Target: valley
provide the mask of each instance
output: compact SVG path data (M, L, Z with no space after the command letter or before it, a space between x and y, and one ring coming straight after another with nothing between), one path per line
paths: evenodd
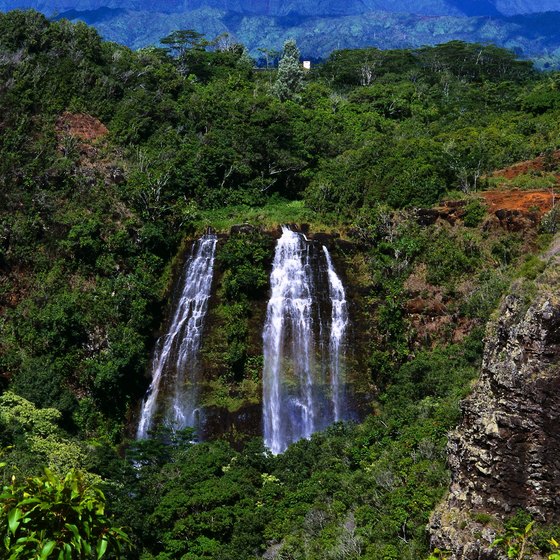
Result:
M343 48L304 72L296 43L286 44L279 68L258 69L241 45L205 45L196 33L173 37L164 49L135 50L102 39L94 28L64 20L52 21L35 11L0 13L0 429L2 554L15 558L232 559L347 559L506 558L522 540L533 558L555 558L557 537L557 273L560 79L499 47L458 41L409 49Z

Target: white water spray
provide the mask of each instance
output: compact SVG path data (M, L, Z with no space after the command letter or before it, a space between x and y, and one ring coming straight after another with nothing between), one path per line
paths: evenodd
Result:
M137 431L137 439L143 439L147 437L154 424L157 417L161 417L164 423L176 430L196 425L197 403L197 363L204 321L208 307L212 283L217 236L208 234L202 237L194 246L190 257L186 263L182 280L182 291L176 306L168 332L158 340L152 363L152 380L142 407L141 416Z
M348 320L347 306L343 286L335 271L328 251L323 248L327 266L320 265L320 252L302 235L283 227L281 236L277 243L271 278L271 292L263 334L264 365L263 370L263 416L265 445L275 454L283 452L289 444L303 438L309 438L311 434L344 417L344 403L342 388L341 348ZM318 280L326 272L328 277L329 299L332 310L330 324L322 324L321 300L316 293ZM321 333L330 327L329 349L325 364L321 364L315 332ZM321 372L326 370L330 370L328 383Z
M342 406L344 401L342 393L343 382L341 365L342 357L341 349L348 324L348 314L346 297L344 287L334 268L331 257L327 248L323 245L323 251L327 260L329 289L332 307L329 350L330 354L331 380L332 397L334 416L334 422L342 420Z

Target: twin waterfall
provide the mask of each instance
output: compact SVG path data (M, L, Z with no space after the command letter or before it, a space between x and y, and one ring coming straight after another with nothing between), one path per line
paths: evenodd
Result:
M348 417L344 377L344 356L345 336L348 324L348 312L344 287L334 268L329 252L324 245L320 251L315 243L309 242L304 235L283 227L281 236L277 243L271 276L271 292L263 334L263 420L265 445L275 454L282 453L289 444ZM196 243L186 264L181 280L181 290L167 334L158 340L152 363L152 381L143 404L137 432L137 439L145 439L157 422L176 429L197 425L199 369L197 362L211 289L217 240L215 235L205 235Z
M153 427L156 418L175 430L196 425L198 375L199 371L197 361L202 338L202 331L211 292L217 237L213 235L204 235L194 246L181 277L181 290L167 334L158 340L152 363L152 381L143 404L137 432L137 439L145 439Z
M271 277L271 292L263 335L264 368L263 375L263 413L265 445L275 454L283 452L289 444L326 427L334 421L343 419L344 407L341 373L341 348L348 321L347 307L344 289L334 269L328 250L323 245L323 253L326 263L329 299L331 310L330 320L326 321L324 317L326 307L321 296L324 269L321 265L320 256L302 234L296 233L284 227L277 244ZM331 332L328 341L324 341L325 331Z

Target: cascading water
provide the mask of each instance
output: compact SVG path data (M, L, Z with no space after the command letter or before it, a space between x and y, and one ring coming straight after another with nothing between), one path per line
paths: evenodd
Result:
M329 346L330 356L332 399L333 404L334 420L338 421L342 419L344 396L342 392L343 383L341 367L342 357L341 351L348 323L348 313L346 297L344 287L334 268L331 257L327 248L323 245L323 250L327 262L328 272L329 292L332 306L330 336Z
M348 320L346 300L343 286L333 267L328 250L324 249L322 254L326 260L326 267L322 264L321 253L303 235L282 227L282 234L277 244L271 277L271 292L263 335L264 366L263 371L263 415L265 444L275 454L283 452L291 442L310 437L312 433L344 418L344 407L342 386L341 347ZM330 337L326 359L319 351L321 334L330 330ZM325 302L318 287L325 283L326 274L330 297ZM330 324L324 324L325 305L331 305Z
M268 304L266 321L263 333L264 370L263 375L263 414L265 443L273 453L281 453L288 443L304 437L309 437L313 430L313 413L311 393L312 387L310 346L313 340L311 325L311 277L307 250L303 237L283 227L283 233L277 245L271 276L271 297ZM290 363L284 359L284 345L289 336L289 357ZM293 384L289 387L287 380L289 376L288 367L292 369Z
M208 306L212 284L217 237L209 233L197 241L185 266L182 278L180 296L177 302L168 332L158 340L152 363L152 380L142 407L141 416L137 431L137 439L143 439L147 437L157 418L174 429L181 429L196 424L198 357L204 321Z

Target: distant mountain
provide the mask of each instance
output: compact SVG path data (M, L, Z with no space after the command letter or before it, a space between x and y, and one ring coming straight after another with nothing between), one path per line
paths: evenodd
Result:
M391 13L409 13L419 15L458 16L505 16L552 11L560 11L560 0L488 0L418 0L414 1L400 0L236 0L161 0L157 2L150 0L0 0L0 10L4 11L17 8L33 8L48 14L73 10L80 11L92 11L102 8L123 9L131 11L144 11L160 13L184 13L204 8L213 8L221 11L241 13L246 15L283 16L293 13L308 16L330 16L353 15L375 11L381 11Z
M510 16L512 15L541 13L553 11L560 11L560 1L556 0L494 0L493 3L501 14Z
M84 21L98 28L104 37L136 48L158 43L160 39L175 29L195 29L210 38L226 31L248 47L253 56L259 56L259 48L279 49L287 38L296 38L304 56L311 58L326 57L333 49L372 46L383 48L404 48L439 43L454 39L494 43L514 50L521 56L533 58L542 66L556 66L560 60L560 0L457 0L163 0L155 2L151 0L0 0L0 12L18 8L34 8L52 17Z

